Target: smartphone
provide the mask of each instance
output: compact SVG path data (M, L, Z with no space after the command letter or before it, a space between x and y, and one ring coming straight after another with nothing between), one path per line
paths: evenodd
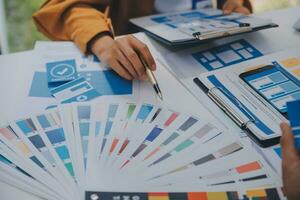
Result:
M248 85L268 102L279 112L285 117L287 118L287 102L298 100L300 100L300 84L299 80L294 77L286 71L280 67L273 65L269 65L263 67L240 74L240 78Z

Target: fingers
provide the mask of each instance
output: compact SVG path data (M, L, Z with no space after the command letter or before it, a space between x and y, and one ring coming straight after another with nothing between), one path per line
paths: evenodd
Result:
M155 70L156 66L153 58L147 46L134 37L130 35L122 37L116 40L110 37L106 36L101 37L94 41L92 46L92 50L95 55L101 60L115 70L118 74L126 79L130 80L134 78L142 80L147 80L146 70L141 60L141 56L151 70Z
M130 35L130 43L136 52L140 54L141 57L142 55L144 59L148 66L152 71L156 70L156 64L152 55L147 46L143 43L134 37L135 36Z
M243 1L237 0L227 0L223 7L223 13L226 14L231 14L233 12L241 13L247 15L251 14L250 13L250 10L247 8L243 6Z
M139 56L138 55L130 46L127 42L120 42L119 45L120 49L125 56L128 61L132 65L129 67L133 69L130 69L134 71L136 75L135 78L141 79L145 74L145 68L140 60Z
M224 4L223 9L223 13L226 14L231 14L238 6L239 5L230 1L228 1Z
M132 77L131 74L122 66L123 65L116 60L112 59L108 62L108 65L118 74L122 77L128 80L132 80L133 79L133 75Z
M284 123L283 122L280 126L282 131L281 141L280 141L282 149L282 154L283 164L287 163L291 163L295 162L299 160L298 153L297 149L295 145L294 136L292 133L292 130L288 124Z
M244 7L238 7L233 11L239 13L246 15L249 15L250 14L250 10L248 8Z
M117 55L117 59L122 66L128 71L133 78L138 79L140 75L138 75L138 73L136 71L134 67L134 63L133 65L131 61L130 63L130 61L123 53L119 48L117 51L116 49Z

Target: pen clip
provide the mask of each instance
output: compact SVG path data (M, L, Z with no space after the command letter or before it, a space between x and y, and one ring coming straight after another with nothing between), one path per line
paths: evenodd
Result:
M238 106L237 106L238 108L243 110L246 116L249 120L245 122L240 116L238 116L231 111L230 110L230 108L227 108L225 109L229 111L227 112L232 112L230 114L234 117L235 117L238 122L242 128L246 128L247 127L249 123L255 123L255 119L251 113L250 113L246 110L244 105L234 96L229 95L228 93L221 88L219 87L213 87L208 90L208 95L209 93L211 97L218 95L215 92L214 94L214 90L218 90L223 93L226 97L235 102ZM219 102L217 103L222 104L224 104L225 103ZM224 106L226 107L226 105L222 105L220 106ZM214 99L217 101L219 100Z

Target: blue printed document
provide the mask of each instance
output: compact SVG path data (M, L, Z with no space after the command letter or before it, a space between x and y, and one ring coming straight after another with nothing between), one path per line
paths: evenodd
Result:
M199 88L209 95L220 108L225 111L227 115L241 127L246 128L256 136L256 140L266 140L270 141L269 146L278 143L281 132L279 124L287 121L286 117L287 103L293 101L300 99L300 76L299 71L300 63L299 48L288 50L272 54L240 63L227 68L220 69L202 74L194 79L195 86L192 91L195 95L199 96L201 92ZM297 126L294 115L289 116L293 127ZM254 69L264 69L264 71L258 71L254 74ZM245 77L239 75L247 73L252 74ZM293 129L297 134L299 131L297 127ZM295 108L299 113L299 109Z
M298 149L300 149L300 100L296 101L289 102L287 103L288 115L288 119L289 117L290 124L292 128L292 131L295 136L295 142Z
M85 78L81 77L82 78L79 78L55 88L50 91L52 94L59 102L64 103L79 102L88 101L100 96L101 96L101 94L87 82Z

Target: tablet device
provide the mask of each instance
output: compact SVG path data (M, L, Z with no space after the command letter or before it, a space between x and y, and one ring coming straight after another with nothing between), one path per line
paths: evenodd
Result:
M273 65L270 65L240 74L240 78L255 91L275 108L280 113L287 118L287 102L298 100L300 100L300 86L299 81L283 69Z

